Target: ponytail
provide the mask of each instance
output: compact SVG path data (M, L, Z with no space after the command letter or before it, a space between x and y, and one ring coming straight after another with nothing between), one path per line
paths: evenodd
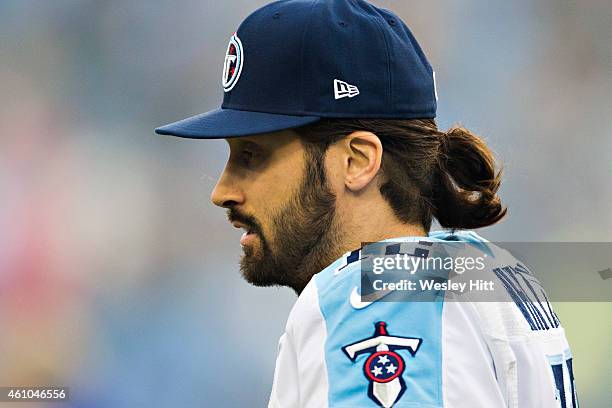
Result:
M497 193L501 182L501 170L497 170L493 155L482 139L462 127L454 127L440 136L440 152L438 156L438 176L432 194L433 215L439 222L442 227L456 229L472 229L491 225L503 218L506 212Z

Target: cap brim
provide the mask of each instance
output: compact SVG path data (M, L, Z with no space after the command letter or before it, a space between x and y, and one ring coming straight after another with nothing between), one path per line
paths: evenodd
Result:
M189 138L214 139L245 136L257 134L274 132L306 125L318 121L321 117L307 116L295 116L229 109L216 109L211 111L160 127L154 130L158 134Z

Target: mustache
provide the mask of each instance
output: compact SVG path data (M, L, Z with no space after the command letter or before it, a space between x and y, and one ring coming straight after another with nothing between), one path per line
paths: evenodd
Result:
M262 230L260 225L257 221L253 216L247 214L243 214L239 212L233 208L227 209L227 218L230 223L234 222L238 222L246 226L249 230L262 236Z

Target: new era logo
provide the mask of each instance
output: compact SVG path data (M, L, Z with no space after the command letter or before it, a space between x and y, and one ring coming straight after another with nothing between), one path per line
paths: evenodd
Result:
M355 96L359 95L359 91L357 87L349 84L343 81L337 80L339 79L334 79L334 90L335 100L347 97L351 98Z

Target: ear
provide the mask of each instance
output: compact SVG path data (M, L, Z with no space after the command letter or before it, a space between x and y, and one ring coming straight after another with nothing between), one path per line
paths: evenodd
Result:
M345 172L345 187L352 191L356 192L361 190L368 186L378 173L381 166L383 150L382 144L378 136L373 133L365 131L357 131L352 133L343 139L346 156L347 158Z

